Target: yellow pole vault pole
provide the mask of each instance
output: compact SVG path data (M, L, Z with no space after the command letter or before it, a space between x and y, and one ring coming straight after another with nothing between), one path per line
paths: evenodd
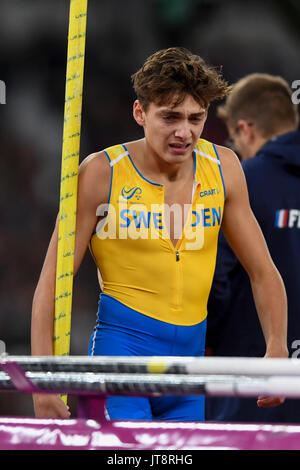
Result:
M71 316L72 304L75 237L76 224L77 194L80 140L83 80L84 68L87 7L87 0L70 0L68 44L65 95L64 119L60 192L59 215L57 262L55 300L54 333L53 343L55 355L69 356L70 346ZM62 397L66 403L67 397Z

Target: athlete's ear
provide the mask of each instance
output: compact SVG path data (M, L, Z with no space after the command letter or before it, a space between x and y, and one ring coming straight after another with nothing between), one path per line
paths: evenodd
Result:
M139 100L135 100L133 107L133 114L134 118L136 121L140 126L144 126L145 124L145 112L141 103Z
M237 122L235 131L245 136L249 141L253 141L254 137L254 132L253 123L249 122L248 121L243 119L239 119Z

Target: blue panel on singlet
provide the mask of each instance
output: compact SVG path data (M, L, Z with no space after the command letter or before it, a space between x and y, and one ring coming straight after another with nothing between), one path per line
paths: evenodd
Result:
M98 316L98 320L90 340L89 355L120 356L203 356L205 346L206 320L198 324L190 326L179 326L160 321L147 316L133 310L107 295L103 293L100 298ZM167 396L154 398L113 396L107 398L107 411L110 419L157 419L178 421L189 420L204 420L204 396Z

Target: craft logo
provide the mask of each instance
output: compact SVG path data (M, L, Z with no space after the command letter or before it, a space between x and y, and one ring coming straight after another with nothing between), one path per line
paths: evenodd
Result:
M124 199L125 198L127 200L132 199L135 195L135 197L138 201L141 197L142 191L142 189L138 187L135 187L127 189L129 187L125 186L124 186L121 193Z
M203 197L217 195L221 192L220 191L218 188L214 188L210 190L201 191L199 194L199 196L202 198Z
M0 104L6 104L6 86L4 81L0 80Z

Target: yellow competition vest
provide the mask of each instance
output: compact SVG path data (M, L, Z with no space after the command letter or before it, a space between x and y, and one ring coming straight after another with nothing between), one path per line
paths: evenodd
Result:
M182 220L176 218L182 209L176 204L169 208L164 203L164 186L147 180L135 166L125 146L120 144L104 150L111 164L111 181L109 205L98 208L98 216L107 215L99 222L90 242L90 250L101 273L103 284L103 292L136 311L162 321L177 325L194 325L204 320L207 315L207 302L212 282L215 267L218 237L223 214L225 191L219 158L213 144L199 138L194 154L195 179L192 203L183 209L187 211L185 226L175 248L171 241L165 223L173 210L174 220Z

